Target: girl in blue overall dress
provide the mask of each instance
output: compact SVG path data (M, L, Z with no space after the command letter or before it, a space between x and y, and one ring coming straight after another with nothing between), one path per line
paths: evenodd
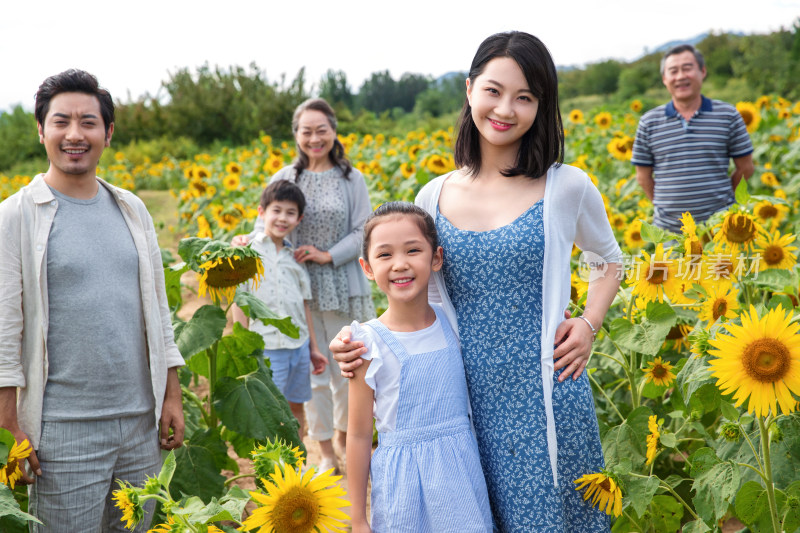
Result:
M382 316L363 325L352 323L352 336L364 342L369 349L350 383L349 421L347 443L348 480L354 533L369 532L491 532L492 522L486 486L481 467L477 444L468 415L468 396L463 363L456 335L441 308L428 305L428 282L432 273L442 267L442 250L438 246L433 218L413 204L394 202L379 207L366 224L361 263L365 273L387 295L388 309ZM371 504L371 530L366 518L367 477L372 479ZM380 444L372 456L373 414Z

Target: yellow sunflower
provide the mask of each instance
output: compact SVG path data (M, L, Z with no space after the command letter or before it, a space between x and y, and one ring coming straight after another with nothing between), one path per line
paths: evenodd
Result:
M790 208L782 203L774 203L767 199L765 199L756 204L753 210L754 215L762 225L766 226L768 225L770 230L773 231L778 227L788 213Z
M777 187L781 185L775 174L771 171L767 171L760 175L760 179L761 183L767 186L772 187Z
M309 469L305 474L291 468L286 468L283 474L276 464L275 470L270 476L271 480L262 480L268 494L250 492L252 499L260 505L242 524L242 529L248 531L258 528L258 533L308 533L325 530L337 532L344 531L345 525L342 521L350 518L338 508L351 505L348 501L341 498L347 493L336 483L342 476L331 476L329 471L314 477L314 468Z
M242 169L241 165L235 162L229 162L226 166L226 172L230 174L240 174L242 173Z
M226 189L230 191L235 190L239 187L240 181L239 175L234 173L229 173L231 174L227 174L223 180L223 184Z
M446 173L453 169L448 160L440 155L434 154L428 160L426 165L428 170L432 173L436 175L441 175Z
M668 386L677 376L670 371L674 368L669 362L663 361L661 357L657 356L654 360L647 363L647 367L643 369L645 379L648 383L652 382L657 386Z
M615 137L608 143L607 148L610 154L617 159L625 161L632 159L632 150L634 139L625 135L619 137Z
M610 127L612 122L612 115L608 112L602 112L595 115L594 120L595 124L602 129L606 129Z
M704 256L701 263L701 285L707 286L717 282L737 282L739 278L743 273L744 267L743 258L740 254L734 253L721 247L717 247L711 252Z
M702 303L701 311L697 317L701 320L706 321L710 324L715 322L720 318L731 319L735 317L736 313L739 309L738 298L738 290L734 285L728 282L711 284L706 287L707 297Z
M633 100L630 104L630 109L635 112L637 113L641 111L643 107L643 102L642 104L641 100L635 99L637 100Z
M27 439L20 443L14 442L14 444L9 452L6 464L0 468L0 482L13 490L18 481L23 477L21 466L26 458L31 454L32 449Z
M588 289L588 283L582 279L576 272L572 272L570 278L570 299L576 304L586 293Z
M578 124L583 124L585 119L584 120L584 115L582 111L578 109L573 109L569 114L569 119L571 123Z
M623 235L625 245L630 250L637 250L643 247L647 243L642 239L641 230L642 222L638 218L629 224Z
M201 214L198 216L197 221L198 228L197 237L202 238L212 238L213 236L209 223L205 216Z
M778 269L791 270L797 262L797 257L795 253L797 251L797 247L789 245L796 240L795 234L789 234L781 235L777 230L774 233L761 236L756 240L756 252L758 255L757 263L759 272L768 269Z
M778 111L778 118L784 120L791 118L792 114L791 110L790 110L786 108L783 108Z
M740 251L747 251L751 249L758 235L763 232L763 228L754 217L746 213L728 213L720 224L714 227L715 233L713 240L730 248L733 253Z
M752 102L743 102L736 103L736 108L739 112L747 128L748 132L752 133L757 130L761 120L761 115L757 107Z
M670 329L665 341L673 341L673 349L680 352L685 348L689 348L691 343L689 341L688 337L692 330L692 326L685 324L677 324Z
M629 273L627 283L633 286L632 294L643 298L647 301L657 301L662 302L665 296L671 300L677 297L681 288L681 283L677 273L677 262L669 257L670 249L664 251L663 244L659 242L652 256L647 251L641 251L643 259L638 259Z
M139 496L133 488L123 482L118 480L119 487L121 488L113 492L113 500L115 500L115 506L119 508L122 512L122 516L121 521L126 523L125 526L128 529L133 529L144 517L144 512L139 500Z
M242 257L235 255L230 257L213 259L205 262L199 266L204 271L200 275L198 294L202 297L208 292L213 300L219 301L224 297L231 302L235 295L237 286L249 280L253 281L253 286L257 288L264 274L263 265L259 257Z
M646 439L647 443L647 448L646 455L647 459L646 464L648 465L652 463L657 455L657 452L660 435L659 425L662 421L658 420L656 415L651 415L648 420L648 429L650 432Z
M759 317L755 307L751 306L749 311L741 314L741 325L726 323L727 334L720 334L709 342L712 347L708 353L717 358L710 360L711 373L717 380L717 385L724 394L733 393L737 407L748 401L747 411L763 417L771 413L778 415L777 405L785 415L797 410L797 402L791 394L800 395L800 324L792 322L792 312L779 307L771 310L763 317Z
M586 488L583 499L587 500L592 497L592 505L603 511L608 515L612 514L616 517L620 516L622 512L622 493L618 482L610 472L604 470L598 473L586 474L573 482L579 485L575 489L579 491Z

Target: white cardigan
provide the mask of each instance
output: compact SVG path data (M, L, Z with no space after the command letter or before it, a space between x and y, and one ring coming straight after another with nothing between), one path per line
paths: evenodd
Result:
M557 485L557 443L552 402L554 364L553 355L556 329L563 320L570 298L570 258L574 242L581 250L596 253L610 263L622 263L622 253L610 227L601 195L588 176L578 168L567 165L551 166L547 173L544 200L543 223L545 239L542 292L543 306L541 348L541 362L548 446L554 485ZM416 197L415 203L436 218L441 190L450 173L437 178L426 184ZM457 323L455 311L446 289L443 272L434 272L429 284L429 301L441 303L451 323Z

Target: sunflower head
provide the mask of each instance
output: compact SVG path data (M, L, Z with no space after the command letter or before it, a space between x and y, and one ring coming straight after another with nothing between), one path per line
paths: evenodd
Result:
M14 441L4 465L0 466L0 482L13 490L18 481L22 478L22 465L25 459L32 453L32 448L27 439L19 443Z
M651 415L648 420L648 429L650 433L646 438L647 446L646 456L647 458L646 464L651 465L657 455L660 435L660 426L663 422L663 420L658 420L657 415Z
M754 217L746 213L735 212L733 213L728 213L720 224L714 227L719 230L714 236L714 241L729 247L732 251L747 250L751 247L757 237L763 232L763 228Z
M120 488L113 492L113 499L115 502L115 506L119 508L122 512L122 516L121 521L126 523L125 526L128 529L133 529L144 517L144 512L139 500L139 496L132 486L122 481L118 480Z
M741 325L729 323L725 326L728 334L720 334L708 343L713 347L708 353L717 358L710 361L712 377L717 378L717 385L725 395L733 393L737 408L747 401L749 413L755 412L757 416L766 416L770 413L778 415L778 405L783 413L791 413L797 409L797 402L791 394L800 394L800 325L792 322L792 311L786 311L780 306L760 317L752 305L749 310L741 314Z
M594 121L597 126L603 129L606 129L610 127L612 122L612 115L608 112L601 112L594 116Z
M761 119L761 115L757 107L752 102L738 102L735 107L739 112L749 133L753 133L759 126Z
M198 273L199 279L199 295L204 296L208 291L214 301L219 302L224 295L230 302L235 295L237 286L250 280L256 288L263 276L263 267L258 252L248 247L234 247L223 241L219 241L194 237L182 239L179 245L179 253L191 269Z
M643 259L638 259L628 275L628 283L633 286L633 296L640 296L648 301L657 301L662 302L665 296L673 300L679 297L682 286L681 281L677 274L678 263L669 257L671 249L663 250L663 244L659 243L656 247L655 252L651 255L642 250Z
M303 474L293 468L285 468L282 472L276 463L274 472L270 475L271 481L262 480L267 493L255 492L250 493L254 502L259 505L242 524L242 529L248 531L258 528L262 532L308 533L326 530L340 531L345 525L341 522L350 518L339 509L351 504L342 498L347 493L336 483L342 476L331 476L329 472L315 475L313 467Z
M603 469L602 472L583 475L575 481L577 491L585 490L583 498L585 500L592 498L592 505L603 511L608 515L612 514L616 517L620 516L622 512L622 493L618 478L612 473Z
M672 373L673 365L666 361L663 361L661 356L657 356L653 361L648 362L646 367L643 370L646 382L650 383L651 382L658 386L667 386L676 378L676 374Z
M584 123L584 115L582 111L578 109L573 109L569 114L569 121L575 124L580 124Z
M698 317L701 320L713 323L721 318L726 320L734 318L739 308L738 299L738 290L731 282L724 282L709 283L707 287L707 296L702 303L702 307Z
M790 245L795 241L796 236L792 234L781 235L777 230L774 233L765 235L756 240L756 251L758 255L758 270L777 269L791 270L797 262L797 247Z

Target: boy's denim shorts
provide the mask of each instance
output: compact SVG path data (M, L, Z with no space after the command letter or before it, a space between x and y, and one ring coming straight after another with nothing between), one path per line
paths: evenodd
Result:
M312 399L310 376L311 367L310 362L309 342L307 339L301 347L293 349L270 349L264 350L264 356L269 359L273 374L272 378L274 383L289 402L298 403L304 403Z

